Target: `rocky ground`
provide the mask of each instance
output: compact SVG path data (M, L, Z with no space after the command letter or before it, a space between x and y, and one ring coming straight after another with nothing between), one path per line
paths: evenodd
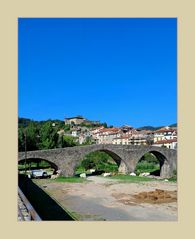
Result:
M111 179L95 176L90 176L86 183L77 183L57 182L49 180L36 180L36 183L39 185L54 198L65 208L81 221L177 221L177 184L172 182L158 181L141 182L137 183L127 182L123 183L115 179Z

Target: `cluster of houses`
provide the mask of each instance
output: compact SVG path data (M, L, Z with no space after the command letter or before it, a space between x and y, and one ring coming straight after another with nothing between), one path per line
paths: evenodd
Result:
M135 145L151 145L161 147L166 147L172 149L177 149L177 127L164 127L159 129L155 131L147 130L139 130L127 125L120 127L114 127L106 128L103 126L98 125L100 121L90 121L80 116L70 118L66 118L64 123L72 126L68 135L72 136L81 144L85 143L89 138L91 143L100 144ZM92 127L83 126L83 123L96 125L96 127Z
M98 127L98 128L91 131L92 136L95 140L97 144L109 144L136 145L151 145L161 147L166 147L172 149L176 149L177 147L177 128L165 127L155 131L145 130L139 130L134 128L130 126L123 126L119 128L106 128Z

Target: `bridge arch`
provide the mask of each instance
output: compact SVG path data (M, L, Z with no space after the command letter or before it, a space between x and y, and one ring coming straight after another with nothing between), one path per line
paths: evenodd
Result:
M124 161L122 157L121 157L116 153L112 151L114 150L110 150L106 148L102 148L98 149L92 149L88 150L84 153L82 155L79 159L79 161L78 159L73 167L73 171L75 172L76 167L84 160L85 156L91 153L99 152L103 152L109 155L117 165L118 167L118 172L125 174L128 170L128 166L125 161Z
M54 172L55 174L58 169L59 171L59 167L53 162L47 159L42 158L38 157L28 157L26 160L27 164L32 163L36 163L37 165L37 169L39 166L41 161L47 162L54 170ZM25 159L23 159L25 158L21 159L18 161L18 165L23 164L25 164Z
M160 171L158 176L162 177L165 178L163 177L168 177L172 172L170 171L170 167L169 162L166 156L161 151L160 153L158 149L156 150L152 149L152 150L147 151L143 153L142 153L141 157L139 157L136 161L135 169L137 165L146 153L148 153L152 154L156 157L159 162L160 167Z

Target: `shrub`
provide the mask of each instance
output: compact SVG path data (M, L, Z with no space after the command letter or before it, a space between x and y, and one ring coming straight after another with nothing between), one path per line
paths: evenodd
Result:
M141 173L146 172L150 172L150 173L160 169L160 165L158 160L154 155L150 153L146 153L140 160L137 165L135 171L135 172L138 176Z
M117 165L109 155L104 152L93 152L86 155L86 156L83 161L82 161L80 165L78 165L77 169L78 171L78 168L84 168L87 172L87 170L93 168L97 170L95 171L101 171L112 172L116 172L118 171L118 167Z

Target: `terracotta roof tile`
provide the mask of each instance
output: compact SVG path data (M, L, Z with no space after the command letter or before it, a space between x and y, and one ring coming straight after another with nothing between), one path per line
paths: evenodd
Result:
M154 144L159 144L168 143L177 142L177 139L171 139L167 140L162 140L154 142Z
M174 132L176 130L170 129L161 129L157 130L153 133L157 133L170 132Z

